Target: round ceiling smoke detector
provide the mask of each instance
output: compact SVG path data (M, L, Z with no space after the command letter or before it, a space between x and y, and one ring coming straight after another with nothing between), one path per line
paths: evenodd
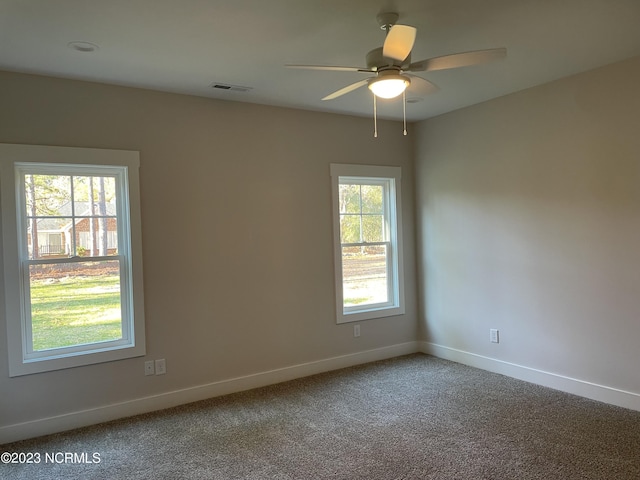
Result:
M98 51L99 47L93 43L85 42L74 41L67 44L70 49L80 52L87 53Z

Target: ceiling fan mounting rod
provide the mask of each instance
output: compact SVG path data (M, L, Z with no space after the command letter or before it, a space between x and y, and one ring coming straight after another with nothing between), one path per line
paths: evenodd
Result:
M384 12L386 13L381 13L377 15L377 21L381 29L385 31L388 35L390 29L395 25L399 18L398 14L394 12Z

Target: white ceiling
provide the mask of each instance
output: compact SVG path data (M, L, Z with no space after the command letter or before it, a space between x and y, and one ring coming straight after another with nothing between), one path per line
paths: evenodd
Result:
M384 32L377 26L376 15L383 11L397 11L401 22L418 28L412 61L458 52L506 46L508 59L489 64L422 74L441 89L423 98L408 92L407 117L411 120L419 120L640 54L640 0L171 0L0 0L0 69L87 80L238 101L366 116L372 116L372 95L365 87L335 100L321 102L323 96L369 75L355 72L329 72L286 69L286 63L365 66L364 55L370 50L383 44ZM402 119L402 102L398 99L379 103L379 115L388 118ZM73 41L89 42L100 46L95 53L82 53L67 47ZM211 88L214 82L251 87L249 92L225 91Z

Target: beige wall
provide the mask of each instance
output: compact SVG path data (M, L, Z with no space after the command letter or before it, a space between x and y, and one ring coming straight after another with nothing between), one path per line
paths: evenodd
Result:
M403 137L398 123L381 122L379 139L372 139L372 122L368 119L267 107L20 74L0 73L0 142L139 150L141 158L141 192L147 347L147 357L14 378L8 377L4 320L0 329L0 427L140 398L255 373L415 341L417 336L417 323L411 138ZM329 163L399 164L407 180L403 184L404 249L407 313L401 317L372 320L361 324L362 337L354 339L352 325L335 324L331 204ZM167 375L144 377L144 359L166 358Z
M435 345L630 392L640 395L640 150L640 57L420 122L416 149L417 217L422 339ZM500 344L489 343L489 328L500 329Z
M369 119L282 109L35 76L0 73L0 142L140 150L142 214L148 357L9 379L7 367L5 329L0 327L0 427L156 395L279 368L411 342L421 337L425 344L640 394L640 377L637 372L640 332L640 95L640 59L636 58L417 123L408 139L398 134L398 123L381 122L379 139L372 139ZM351 325L335 325L329 168L331 162L399 165L403 167L403 206L407 314L400 318L363 322L362 337L354 340ZM167 376L143 376L144 359L167 358ZM500 329L501 343L489 343L489 328ZM414 157L417 233L413 225L414 186L412 179ZM421 281L416 295L415 264ZM416 261L414 239L419 239Z

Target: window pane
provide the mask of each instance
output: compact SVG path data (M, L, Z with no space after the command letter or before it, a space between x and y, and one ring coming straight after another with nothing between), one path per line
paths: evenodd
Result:
M29 272L33 350L36 351L122 339L122 328L119 265L117 260L99 262L85 262L68 264L29 265Z
M71 215L69 204L71 197L71 188L70 177L65 175L45 175L27 174L25 177L25 187L26 211L27 215L34 216L58 216ZM63 207L67 205L67 210Z
M383 213L383 187L380 185L363 185L361 190L362 200L362 213Z
M342 247L343 284L343 306L345 307L384 303L388 302L388 289L387 266L388 258L386 246L369 246L365 247Z
M340 223L341 243L357 243L361 242L360 219L361 217L358 215L340 215Z
M362 219L363 241L368 242L379 242L384 241L383 223L383 219L382 215L364 215Z
M77 256L84 256L89 257L98 256L117 255L118 251L117 238L117 220L113 217L103 218L78 218L75 227L77 251Z
M339 187L339 197L340 213L360 213L360 185L355 185L341 184Z
M116 209L116 202L115 177L104 177L74 176L73 179L74 190L75 216L96 216L115 215Z
M28 258L31 259L69 256L72 248L70 241L71 237L68 234L72 219L67 217L59 218L48 217L42 218L38 218L28 217L26 224L26 234Z

